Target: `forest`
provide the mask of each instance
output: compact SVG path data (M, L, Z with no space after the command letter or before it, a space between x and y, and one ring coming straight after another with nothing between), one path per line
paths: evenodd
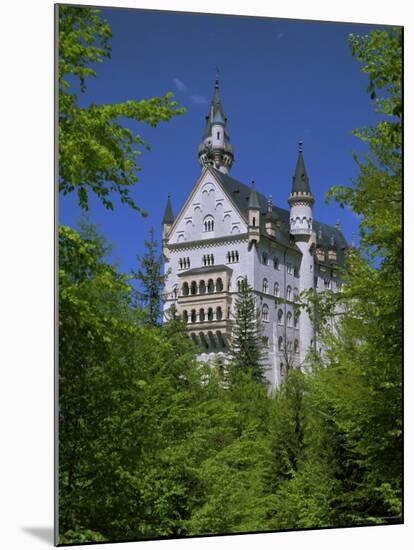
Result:
M355 136L367 143L368 153L362 158L354 157L359 170L356 180L331 189L327 198L353 210L360 218L359 246L348 251L342 291L334 295L328 289L317 298L309 296L297 307L310 307L317 313L318 330L328 352L323 356L310 352L304 369L288 369L282 385L270 393L265 381L260 330L254 298L247 280L238 293L229 365L198 363L197 351L176 311L169 311L168 320L162 323L163 259L152 231L134 273L123 274L108 260L110 247L94 225L83 223L79 229L59 225L59 481L59 544L150 539L209 534L238 533L402 523L403 519L402 310L402 29L349 36L350 53L367 77L367 91L381 120L375 126L355 129ZM87 212L90 193L97 195L108 210L114 210L113 194L120 198L122 208L132 208L145 215L129 192L138 181L139 155L149 144L121 124L124 117L154 127L186 114L171 95L147 100L79 107L78 100L99 63L110 57L111 29L98 9L59 6L59 189L61 197L74 192L81 208ZM326 329L327 319L337 315L335 335Z

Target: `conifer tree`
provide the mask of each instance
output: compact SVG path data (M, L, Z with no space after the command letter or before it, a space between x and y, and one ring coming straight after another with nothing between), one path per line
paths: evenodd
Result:
M231 384L237 383L244 379L249 377L258 382L265 383L264 346L262 339L262 328L257 309L255 296L246 278L245 277L240 286L235 305L236 310L232 333L229 357L230 357L229 372L229 380Z
M139 299L144 309L146 323L152 326L156 326L160 324L160 320L162 308L162 293L165 277L162 273L162 257L158 252L158 244L154 236L154 228L150 228L150 239L145 241L146 251L142 257L138 256L137 259L139 263L138 271L133 275L140 283L140 289L138 292Z

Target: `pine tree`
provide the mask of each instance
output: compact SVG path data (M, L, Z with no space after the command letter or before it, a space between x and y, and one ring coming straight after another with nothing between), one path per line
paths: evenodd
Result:
M257 309L255 296L246 278L242 282L236 300L235 306L236 312L233 327L229 354L230 362L228 371L230 384L234 384L249 377L257 382L265 383L264 347L262 339L262 328Z
M158 244L154 237L154 228L150 228L150 239L145 241L145 245L147 250L142 257L137 257L140 266L134 276L140 283L140 288L138 295L145 312L145 318L147 325L156 326L160 324L160 320L162 308L162 293L165 277L162 273L162 256L157 252Z

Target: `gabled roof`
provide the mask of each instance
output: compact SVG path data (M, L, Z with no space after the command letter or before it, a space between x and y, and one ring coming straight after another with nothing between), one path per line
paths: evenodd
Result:
M228 175L221 172L210 166L208 168L219 181L230 200L234 203L247 222L248 220L248 208L251 191L251 187L244 184ZM348 248L349 246L340 229L328 225L315 220L312 227L318 236L320 232L322 236L320 244L328 249L333 236L338 249L338 263L343 263L343 249ZM281 224L278 233L278 241L285 245L292 247L290 240L290 211L273 205L272 214L275 220L279 219ZM255 191L260 208L260 212L264 214L268 212L267 199L262 193ZM261 216L261 225L264 231L264 216Z

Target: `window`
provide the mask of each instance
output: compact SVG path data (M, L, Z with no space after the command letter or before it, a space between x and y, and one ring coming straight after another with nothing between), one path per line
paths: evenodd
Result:
M207 315L208 321L212 321L213 319L213 309L211 308L208 309L208 313Z
M276 257L274 257L273 262L274 269L279 270L279 259Z
M288 261L286 265L287 271L287 273L290 274L292 273L292 264L289 262Z
M230 263L235 263L239 262L239 255L238 251L229 251L227 254L227 262Z
M296 330L299 326L299 313L297 313L299 312L295 313L294 318L294 328L296 328Z
M181 258L179 259L179 263L180 269L186 269L190 268L190 260L187 256L187 258Z
M220 132L217 132L217 139L220 139Z
M216 312L216 318L218 321L222 320L223 316L221 307L217 307Z
M177 285L175 285L172 291L172 295L174 299L177 299L178 291Z
M283 338L281 335L278 340L278 350L281 351L283 350Z
M287 314L287 326L290 327L292 326L292 313L289 311Z
M287 343L287 349L290 353L292 349L292 343L293 342L289 341Z
M268 254L265 252L263 252L262 255L262 261L263 265L268 265Z
M191 323L196 323L196 310L192 310L191 313Z
M295 339L294 344L294 353L299 353L299 343L297 339Z
M197 285L195 281L192 281L191 284L190 291L191 295L196 295L197 293Z
M264 346L268 347L269 345L269 337L265 336L262 337L262 342Z
M204 230L205 232L209 232L214 231L214 219L211 217L213 216L209 216L205 218L204 223Z
M214 256L213 254L209 254L207 255L203 255L203 265L205 266L214 265Z
M201 294L205 294L206 292L206 288L205 281L203 280L201 280L199 284L199 293Z
M292 288L289 286L288 285L286 292L286 294L287 300L291 300L292 296Z
M205 313L204 309L200 309L199 314L199 318L200 322L204 322L205 320Z
M268 292L268 281L265 277L263 280L262 287L262 292L267 294Z
M184 282L182 288L182 295L184 296L188 296L189 294L189 286L187 282Z
M223 291L223 283L221 278L218 278L216 282L216 291L219 292Z
M283 362L281 362L280 365L280 373L281 379L283 379L286 373L285 367Z
M280 309L279 308L277 316L278 322L279 324L283 324L283 311L284 310Z
M188 314L187 310L184 310L182 315L184 323L188 323Z
M253 227L257 226L256 225L256 219L257 218L253 217Z
M299 276L299 269L296 265L294 268L294 275L297 279Z
M294 299L297 299L299 294L298 288L296 286L293 291L293 295Z
M274 284L274 296L277 297L279 296L279 284L280 283L276 282Z
M266 322L269 320L269 309L267 305L265 303L262 308L262 320Z
M329 279L325 279L324 284L325 290L330 289L330 281Z
M212 279L209 279L208 281L207 288L207 292L209 293L213 293L214 291L214 283Z

